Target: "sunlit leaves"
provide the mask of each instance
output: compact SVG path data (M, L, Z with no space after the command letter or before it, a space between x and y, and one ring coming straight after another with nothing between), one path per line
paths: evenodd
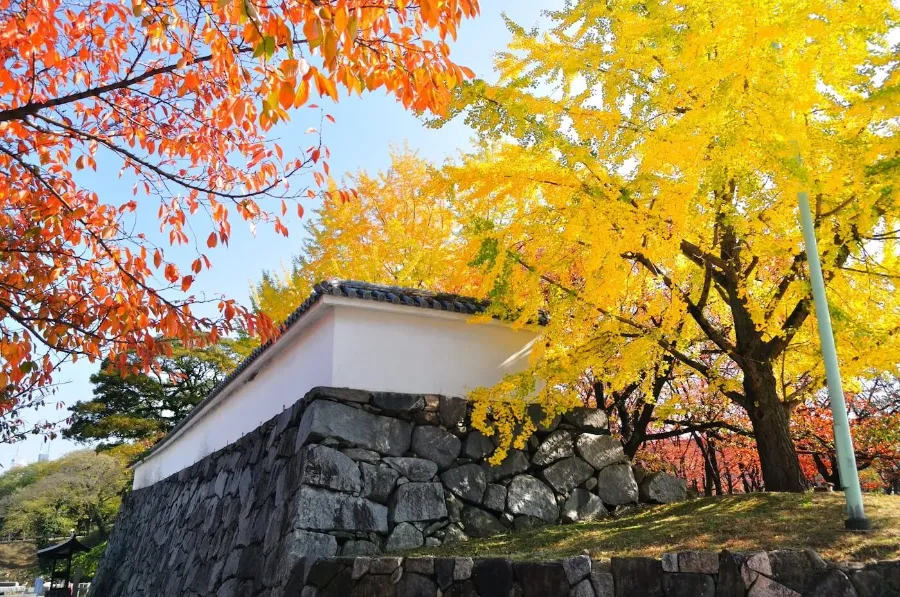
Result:
M500 83L473 82L460 90L451 114L463 113L482 141L477 151L444 169L461 215L463 236L481 250L482 294L492 297L498 313L523 323L546 312L550 318L530 374L545 380L544 389L532 392L516 378L480 395L503 405L506 420L527 400L552 405L567 401L573 380L589 370L612 391L647 378L663 354L678 355L679 366L705 379L709 393L742 397L748 372L758 365L771 370L767 387L783 401L807 396L824 383L814 318L808 311L809 289L795 197L801 187L812 195L843 369L849 379L895 369L900 305L896 300L898 211L894 168L876 166L898 154L896 105L882 87L898 76L897 52L890 42L900 21L896 5L884 0L853 7L826 1L635 3L582 0L552 13L546 26L532 31L512 24L513 42L497 59ZM796 167L795 148L803 155L804 168ZM759 407L752 395L747 407Z
M471 258L467 248L453 236L459 223L449 202L443 198L445 181L421 158L408 150L395 150L392 154L391 168L374 176L360 171L351 178L353 192L326 183L324 200L316 221L306 227L310 237L291 271L266 273L254 289L254 304L276 321L284 319L309 293L313 284L327 278L340 277L404 286L460 293L473 292L479 279L478 273L465 265Z
M207 345L241 326L268 339L276 332L270 321L226 299L212 301L199 316L194 297L185 297L203 271L212 267L209 251L228 244L235 215L252 226L267 224L284 237L289 235L286 204L294 202L301 217L308 189L295 179L310 172L309 187L328 187L328 151L318 138L311 149L284 149L266 136L272 127L309 103L311 93L337 101L341 88L350 93L383 88L412 110L442 113L453 86L464 78L460 67L451 62L447 42L463 19L477 15L477 0L402 2L387 0L337 0L266 5L246 0L205 0L191 5L152 0L82 4L65 0L44 0L26 5L1 0L0 43L6 57L0 71L0 348L0 413L16 401L5 387L39 387L51 383L59 357L98 359L107 355L118 364L131 349L144 367L167 349L155 339L160 335ZM104 176L128 178L133 197L118 197L83 187L103 156ZM200 245L189 268L173 262L159 244ZM151 241L145 233L155 212L161 235Z

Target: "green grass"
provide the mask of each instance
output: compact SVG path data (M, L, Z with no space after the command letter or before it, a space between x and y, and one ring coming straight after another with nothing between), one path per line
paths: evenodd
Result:
M417 551L419 555L498 557L545 560L555 559L588 551L594 559L615 556L659 556L664 552L684 550L733 551L769 550L781 548L810 548L832 561L864 561L874 559L900 559L900 496L865 495L866 513L876 529L868 533L851 533L843 530L843 493L772 494L761 493L702 499L644 509L618 518L589 523L546 527L535 530Z

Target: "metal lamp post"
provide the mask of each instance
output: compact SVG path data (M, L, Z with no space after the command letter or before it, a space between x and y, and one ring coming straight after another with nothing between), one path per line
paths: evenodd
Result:
M798 194L800 216L818 325L818 329L826 373L827 384L832 412L839 478L845 494L848 517L845 522L845 527L849 530L871 530L871 524L865 515L856 461L841 380L833 333L813 221L807 193L801 190Z

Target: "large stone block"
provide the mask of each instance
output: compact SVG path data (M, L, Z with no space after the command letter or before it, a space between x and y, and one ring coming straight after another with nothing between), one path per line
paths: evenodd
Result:
M570 585L574 585L590 575L592 568L591 558L587 555L580 555L567 558L561 562L567 578Z
M395 571L402 563L403 559L399 557L384 557L371 560L369 568L369 572L372 574L387 574L392 575Z
M590 581L596 597L615 597L615 589L613 576L610 572L596 571L591 570Z
M363 462L371 464L377 464L381 458L380 454L374 451L361 448L347 448L340 450L343 454L358 462Z
M678 571L686 573L709 574L717 574L719 571L719 555L713 552L697 551L686 551L678 553L677 559L678 563Z
M747 591L747 597L803 597L801 594L770 579L761 579L757 582ZM830 594L829 597L837 597Z
M481 432L477 430L473 430L467 436L464 443L463 453L468 458L475 460L479 460L491 454L494 450L494 445L490 438L486 436Z
M893 561L880 561L876 564L874 569L884 578L886 585L891 590L900 595L900 561L895 560Z
M429 575L434 574L434 558L430 557L407 557L404 561L404 568L405 572Z
M524 597L547 597L553 595L563 596L568 594L569 584L564 568L560 563L517 562L514 566L515 575L522 587Z
M503 525L496 517L484 511L474 507L465 507L462 512L461 518L466 534L471 537L481 538L493 536L506 533L507 529Z
M662 583L663 571L659 561L652 558L620 558L614 557L611 561L611 569L614 580L616 597L665 597Z
M508 597L513 584L513 575L511 562L501 559L483 559L474 562L471 578L479 595L484 596Z
M738 556L740 563L740 573L744 586L747 590L747 597L801 597L801 594L785 586L774 580L774 574L768 552L756 552ZM720 584L723 573L728 575L730 571L723 569L720 559Z
M435 571L435 575L438 585L441 590L445 590L453 584L454 578L454 573L456 562L454 558L437 558L434 565Z
M476 464L468 464L461 466L449 469L441 475L441 480L446 488L459 497L467 501L478 504L482 502L487 485L486 476L482 467Z
M601 499L595 495L584 489L576 488L571 494L562 507L561 515L564 521L570 522L587 521L600 519L608 515L608 513Z
M639 491L641 500L647 502L663 504L684 501L687 497L687 491L685 482L681 479L672 475L662 472L658 472L645 476L641 481Z
M740 572L745 588L749 589L757 584L774 577L774 573L771 566L771 561L767 552L756 552L741 556L741 563Z
M705 574L685 573L668 573L663 575L663 586L666 597L716 597L716 588L713 577Z
M312 403L303 414L297 434L297 446L301 447L309 443L329 438L389 455L401 456L410 448L411 428L409 423L394 418L379 416L347 405L325 400L319 400Z
M586 579L578 583L569 591L568 596L571 597L596 597L590 581Z
M472 558L468 557L459 557L454 558L453 579L456 581L466 580L471 578L474 562Z
M424 575L413 573L405 573L400 579L396 586L396 593L397 597L435 597L437 594L437 587L433 580Z
M415 482L422 482L431 480L437 472L438 468L437 464L429 460L421 458L401 457L386 457L383 461L409 480Z
M468 403L464 398L458 397L451 397L441 396L439 399L439 412L442 424L446 427L453 428L464 422Z
M627 464L617 464L606 467L598 473L597 493L605 504L614 505L624 505L638 502L638 489L631 466Z
M833 569L824 574L814 586L806 595L810 597L858 597L858 594L850 580L844 573L837 569Z
M573 441L571 433L565 430L558 430L551 433L539 446L532 460L533 464L540 466L545 466L562 459L574 456Z
M444 597L479 597L477 590L472 580L467 580L461 582L455 583L445 592L443 593Z
M448 516L443 488L440 483L409 483L399 486L391 497L389 502L391 519L394 523L425 521L441 519Z
M607 435L602 435L590 433L583 433L576 439L576 450L581 457L596 469L600 470L610 465L626 461L626 457L620 440Z
M529 475L517 475L508 486L507 509L513 514L532 516L549 523L555 522L558 518L558 507L552 490L539 480Z
M298 492L295 523L296 528L327 531L333 530L344 531L361 531L388 532L388 509L384 506L363 498L307 486L302 486Z
M372 403L387 414L394 415L411 415L423 410L425 405L424 397L420 395L408 394L382 393L376 393L373 398Z
M267 583L272 585L284 583L299 566L303 571L303 577L316 559L335 556L337 552L337 542L334 536L328 534L311 532L298 529L288 534L284 539L284 544L281 558L277 561L278 567L270 573L271 578L267 579ZM277 555L277 551L269 555Z
M372 397L372 393L367 391L344 388L339 388L322 386L318 386L311 389L305 396L302 401L309 405L320 398L325 398L335 400L341 402L350 402L364 404L368 403Z
M717 597L745 597L746 591L741 573L741 569L744 559L742 555L725 550L719 553L719 571L717 587Z
M301 484L314 485L347 492L358 492L360 488L360 472L356 463L349 457L329 447L318 445L310 445L301 449L299 456L299 472L298 479Z
M505 459L498 465L494 466L486 462L482 464L485 470L488 482L492 483L524 472L529 469L529 461L525 453L520 450L509 450Z
M323 589L329 585L335 578L347 569L347 562L337 559L323 559L314 563L311 567L307 578L306 583L319 589Z
M586 407L577 407L566 413L563 416L564 421L580 430L608 433L608 418L606 414L603 410Z
M378 545L370 541L362 540L349 540L341 547L341 555L345 557L376 556L381 554L381 550Z
M886 593L886 582L876 570L867 569L854 572L851 577L851 581L859 597L883 597Z
M497 484L489 484L486 488L482 502L484 507L495 512L503 512L505 509L507 494L507 489L505 486Z
M424 538L422 532L408 522L403 522L395 526L386 543L385 548L387 552L396 551L402 551L414 549L421 547L424 543Z
M359 581L357 585L353 587L352 593L352 597L394 597L396 594L396 585L392 582L390 577L385 575L365 575Z
M390 467L382 465L376 465L361 463L359 465L361 473L361 493L362 497L381 503L386 503L400 475L397 471Z
M558 493L566 495L589 478L594 474L594 469L583 460L577 457L571 457L560 461L550 466L543 471L543 477Z
M456 436L441 428L428 425L416 427L412 434L411 450L416 455L437 463L440 470L444 470L450 467L459 455L461 448L461 442Z
M827 566L816 553L810 550L775 550L768 553L774 579L779 583L803 594L809 593L812 588L825 574L827 570Z

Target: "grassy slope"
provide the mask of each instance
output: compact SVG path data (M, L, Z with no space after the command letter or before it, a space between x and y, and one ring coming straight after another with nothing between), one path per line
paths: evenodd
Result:
M802 494L754 494L702 499L651 508L618 518L590 523L550 527L416 552L431 555L500 556L518 559L554 559L588 550L593 558L617 556L658 556L666 551L695 550L718 551L725 548L737 551L785 548L812 548L827 559L838 561L863 561L873 559L900 559L900 496L865 495L865 508L876 529L870 533L850 533L843 530L843 494L806 493Z

